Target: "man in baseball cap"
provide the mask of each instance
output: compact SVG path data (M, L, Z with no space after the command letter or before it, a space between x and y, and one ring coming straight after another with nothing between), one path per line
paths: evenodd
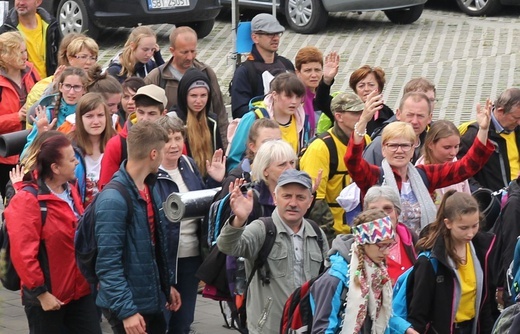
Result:
M289 71L295 72L294 66L291 61L277 54L278 49L281 37L285 29L272 14L262 13L255 16L251 22L251 38L253 42L252 50L247 59L241 66L236 69L230 88L232 109L233 118L241 118L245 113L249 111L249 102L254 97L265 95L269 89L269 83L277 74Z
M246 262L246 278L250 275L254 263L259 256L268 232L270 238L274 238L274 243L266 259L267 272L262 268L253 277L249 286L247 303L246 304L249 333L279 333L283 307L290 293L306 281L318 275L321 264L329 248L324 235L316 223L303 218L312 203L312 181L308 174L294 169L286 169L279 177L273 196L276 206L271 216L255 220L244 226L253 208L253 190L249 190L245 197L241 191L239 184L235 184L230 196L230 205L234 214L223 227L217 241L218 248L223 253L237 257L244 257ZM263 324L249 319L262 319L267 299L271 299L270 312ZM262 284L267 277L269 284Z
M322 169L322 178L316 193L316 200L311 211L309 218L319 221L330 241L337 234L350 233L350 228L347 223L344 210L338 204L336 199L339 195L342 189L351 183L343 158L346 152L349 139L356 123L359 119L364 108L364 104L357 94L344 92L337 95L332 99L330 107L334 117L334 123L332 128L318 136L316 140L311 142L300 160L300 169L308 173L311 178L316 178ZM369 136L366 142L370 142Z

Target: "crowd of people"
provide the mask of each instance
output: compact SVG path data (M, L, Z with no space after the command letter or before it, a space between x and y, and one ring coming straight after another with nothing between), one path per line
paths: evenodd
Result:
M99 46L84 34L70 34L61 39L54 20L39 6L42 0L17 0L0 32L0 135L30 128L24 150L18 155L0 158L0 186L13 263L21 281L21 295L31 333L101 333L100 321L108 321L114 333L191 333L200 283L198 271L208 258L204 248L216 249L230 261L243 260L248 279L245 306L249 334L279 333L285 301L296 288L316 277L309 294L312 307L312 326L300 333L490 333L500 309L515 300L507 291L506 272L514 258L517 237L520 185L520 88L508 88L495 99L476 106L476 119L458 126L435 117L436 88L427 78L416 78L403 85L403 96L395 113L384 100L385 73L382 68L364 65L352 71L349 92L333 92L333 85L340 68L340 57L335 51L325 56L316 46L300 48L293 62L277 53L284 27L270 14L256 14L251 23L252 50L246 61L235 72L230 86L231 116L226 109L216 73L197 58L197 35L191 27L175 27L170 36L171 59L164 61L154 31L145 25L133 29L123 49L103 71L98 63ZM216 243L207 246L199 217L170 221L161 206L170 194L222 187L213 200L228 204ZM96 275L100 284L89 284L76 265L74 238L78 220L89 205L95 206ZM470 194L483 188L495 193L505 189L500 217L485 217L492 233L480 228L486 203L480 203ZM392 290L401 275L408 273L405 316L394 314ZM262 254L269 232L273 241L260 274L255 274L257 260ZM233 275L226 278L232 287L236 281Z

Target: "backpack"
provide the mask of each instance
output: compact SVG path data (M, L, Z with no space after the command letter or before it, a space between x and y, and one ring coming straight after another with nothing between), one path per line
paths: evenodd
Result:
M520 334L520 303L516 303L504 309L496 321L491 332L493 334Z
M280 332L281 334L302 333L312 333L313 313L313 307L310 294L311 287L321 276L328 271L323 271L320 275L307 281L301 286L296 289L288 298L283 308ZM344 301L348 290L348 286L342 290L341 300Z
M21 282L12 262L10 255L10 247L9 236L4 218L3 221L0 230L0 280L5 288L12 291L20 290ZM47 213L47 209L46 202L42 200L38 200L41 213L42 228L46 221ZM21 189L33 194L36 198L39 192L32 186L27 185ZM39 254L45 251L44 246L41 242ZM3 212L1 217L3 218Z
M298 164L305 153L310 144L317 140L322 140L325 144L328 150L329 154L329 169L328 180L332 179L336 174L348 175L348 171L343 171L339 172L337 171L338 167L338 156L337 149L336 145L332 136L329 132L325 132L313 137L308 143L300 152L298 155Z
M100 192L94 198L92 202L85 210L83 214L78 220L74 241L76 262L79 269L82 274L90 284L96 285L99 282L95 270L96 260L98 252L97 244L95 236L96 210L96 202ZM128 207L126 219L127 224L130 224L133 214L132 200L128 191L124 185L117 181L112 180L102 189L115 189L122 195Z
M393 293L392 306L394 315L401 317L403 319L408 319L408 307L407 298L408 280L410 275L414 268L413 266L412 266L402 274L398 278L393 289ZM420 253L417 257L423 256L427 257L432 265L435 273L436 274L438 270L438 260L431 257L431 251L427 250Z
M256 258L251 272L247 279L244 294L240 301L240 305L237 305L237 318L239 327L238 330L242 333L247 333L246 304L249 285L258 270L259 274L259 278L264 286L270 284L270 272L268 266L264 266L266 261L275 241L277 230L272 218L270 217L258 218L265 224L266 232L266 238ZM320 250L323 250L324 241L320 227L314 221L306 219L310 223L317 236L317 240Z

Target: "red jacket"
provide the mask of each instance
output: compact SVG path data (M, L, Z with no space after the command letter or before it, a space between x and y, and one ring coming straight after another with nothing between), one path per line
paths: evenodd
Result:
M37 199L33 194L23 190L18 191L5 210L5 219L10 239L11 257L13 263L21 280L23 297L24 302L34 303L37 296L44 292L48 291L65 304L89 294L91 289L77 267L75 259L74 238L77 222L77 218L67 203L53 194L44 185ZM83 213L83 209L79 195L75 187L70 186L74 204L79 215ZM47 208L47 214L45 223L42 230L41 214L38 200L45 200ZM44 256L38 255L41 241L44 242ZM32 185L38 189L37 184Z
M18 92L7 78L0 74L1 99L0 118L0 135L17 131L22 130L22 123L19 118L18 112L22 106L20 102L20 97ZM23 72L22 81L26 88L27 94L28 94L36 82L41 79L31 63L27 62L27 68ZM18 155L12 156L6 158L0 157L0 164L16 164L18 161Z
M136 122L135 113L126 121L122 130L116 135L111 138L107 143L105 147L104 154L101 163L100 175L99 177L98 186L100 190L109 182L112 177L119 169L122 162L122 154L121 136L125 141L128 135L128 131L129 127Z

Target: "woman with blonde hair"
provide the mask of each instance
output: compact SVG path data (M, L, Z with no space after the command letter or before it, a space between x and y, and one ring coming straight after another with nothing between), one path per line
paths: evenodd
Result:
M24 39L19 32L7 32L0 35L0 99L1 103L0 114L0 134L4 134L17 131L22 130L22 123L25 119L25 113L22 108L31 89L40 78L33 65L27 61L27 51ZM0 193L3 198L5 197L5 186L9 180L9 173L14 166L18 161L18 155L7 157L0 157Z
M116 58L112 60L107 70L107 72L117 78L120 83L123 83L126 78L136 76L143 78L155 68L165 63L160 52L160 47L158 46L155 32L149 26L140 26L133 29L128 38L125 44L122 52Z
M484 108L477 104L477 121L479 125L479 131L471 148L463 159L453 162L446 162L442 164L432 164L413 166L410 162L413 155L416 135L411 124L402 122L393 122L386 126L382 133L382 153L384 158L381 166L369 164L362 156L365 143L366 127L376 111L382 109L382 96L374 91L369 94L359 121L355 124L351 139L348 144L347 152L344 159L349 173L360 189L363 196L372 185L383 184L391 186L400 195L402 206L401 221L417 233L435 219L437 209L430 195L437 189L463 181L472 176L481 169L494 151L494 146L488 139L488 131L491 118L491 101L488 99Z
M194 67L186 71L179 83L178 90L178 102L176 111L178 116L186 125L186 131L187 139L185 143L188 155L194 159L204 179L208 177L206 166L206 161L211 161L214 151L224 148L222 142L218 128L217 116L210 112L211 94L211 85L207 76L202 72Z

